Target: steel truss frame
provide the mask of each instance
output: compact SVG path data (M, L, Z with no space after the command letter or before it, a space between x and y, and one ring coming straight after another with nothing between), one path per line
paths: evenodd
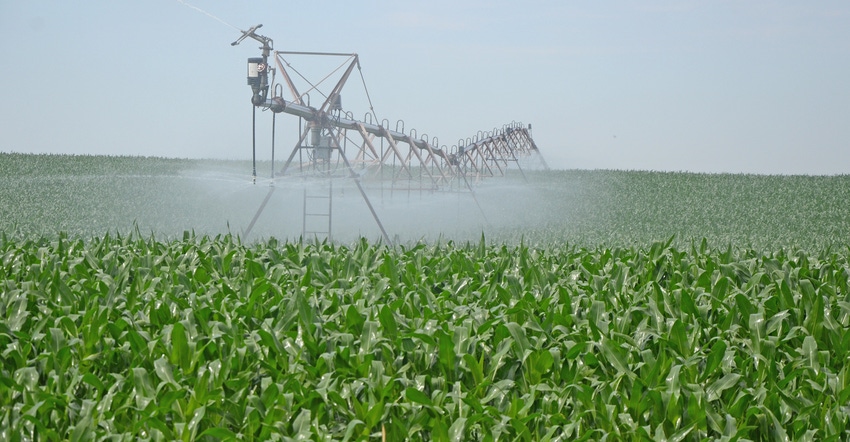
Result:
M387 242L391 241L365 191L362 181L378 182L382 186L388 181L391 188L412 191L467 190L475 197L472 184L489 177L504 176L512 164L526 177L521 164L523 159L536 156L544 169L548 167L531 135L531 128L515 121L490 131L480 131L474 137L460 140L452 146L441 145L436 137L419 136L414 128L405 133L403 121L399 120L393 130L386 118L376 125L377 117L372 109L362 120L355 119L351 113L342 110L341 94L356 67L360 71L359 55L355 53L273 51L274 69L267 62L272 40L254 33L262 24L245 31L235 44L249 37L263 43L263 60L272 75L270 98L264 78L261 100L256 100L258 93L256 88L254 106L270 110L275 114L284 113L299 117L300 136L274 179L290 176L319 176L325 178L344 176L352 178ZM290 56L338 57L344 59L341 65L315 83L301 75L286 59ZM330 92L324 93L319 87L337 72L345 68ZM317 108L309 104L310 93L316 91L325 98ZM293 80L293 75L299 76L310 88L302 92ZM249 225L248 233L268 201L268 196ZM290 100L283 98L284 90L288 91ZM274 151L274 121L271 146ZM276 84L275 76L279 73L282 80Z
M439 146L436 137L432 140L425 135L418 138L414 128L405 134L402 121L397 122L395 130L389 128L388 120L376 125L372 120L373 113L367 113L363 120L357 120L333 104L339 102L342 91L355 67L359 67L359 55L354 53L301 52L293 51L274 51L275 63L292 98L289 102L279 95L272 97L267 106L274 112L296 115L307 122L280 173L286 175L297 153L303 149L316 148L320 139L315 137L309 145L305 143L312 130L332 137L332 148L343 156L351 134L360 137L354 141L356 151L350 163L366 168L376 176L394 162L393 180L408 179L422 180L422 189L437 190L452 186L463 176L478 181L485 177L503 176L510 163L515 163L520 169L519 160L532 155L539 155L539 150L533 140L530 131L520 123L514 122L488 132L479 132L473 139L461 140L449 149L445 145ZM285 55L301 55L345 57L347 66L339 80L318 108L307 105L304 99L305 93L301 93L293 81ZM378 138L385 141L388 149L376 146ZM310 90L317 90L319 85L313 85ZM310 157L307 162L315 162L315 158ZM299 171L305 166L302 160Z

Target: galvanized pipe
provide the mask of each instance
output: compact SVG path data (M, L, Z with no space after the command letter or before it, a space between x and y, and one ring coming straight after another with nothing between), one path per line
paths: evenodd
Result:
M394 140L404 142L415 146L421 149L431 149L439 156L448 159L448 155L437 148L429 145L426 141L412 137L396 130L390 130L374 124L341 117L333 116L327 113L321 113L318 109L293 102L287 101L280 97L275 97L268 100L265 106L275 112L282 112L301 117L308 121L326 124L339 128L356 130L361 126L368 133L378 136L384 136L388 133Z

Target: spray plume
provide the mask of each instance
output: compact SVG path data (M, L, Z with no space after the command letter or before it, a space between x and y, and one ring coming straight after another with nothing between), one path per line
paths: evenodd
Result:
M177 2L195 10L233 29L242 32L240 29L228 23L216 16L198 7L188 3L183 0L176 0Z

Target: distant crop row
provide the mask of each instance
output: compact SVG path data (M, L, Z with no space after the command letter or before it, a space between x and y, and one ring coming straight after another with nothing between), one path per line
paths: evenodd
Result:
M244 244L230 235L165 241L129 236L107 236L89 241L64 237L22 241L3 234L0 244L0 436L5 440L380 440L510 440L533 441L622 439L631 440L846 440L850 426L850 264L847 249L813 254L791 249L768 253L736 248L714 249L698 242L684 248L658 242L649 247L540 249L524 246L442 243L418 244L392 249L363 240L347 245L270 241Z
M682 246L705 238L712 247L737 246L766 251L789 247L812 251L844 247L850 232L850 176L772 176L596 170L528 171L526 184L514 170L513 179L488 179L475 188L480 211L469 194L437 194L367 190L391 237L407 242L439 237L474 242L483 230L490 239L509 244L570 244L586 247L643 245L675 236L675 245ZM0 152L0 231L26 238L36 238L62 231L77 237L99 236L107 232L129 233L136 228L145 233L154 232L161 238L177 238L185 229L204 234L242 234L268 191L268 185L250 185L250 165L244 162L153 158L7 154ZM297 239L301 233L301 187L291 188L283 181L253 231L252 239L262 238ZM362 235L373 240L381 237L358 192L343 180L334 185L334 238L349 243Z

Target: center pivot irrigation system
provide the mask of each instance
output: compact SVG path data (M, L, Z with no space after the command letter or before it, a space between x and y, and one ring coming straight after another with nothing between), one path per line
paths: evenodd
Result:
M431 192L451 190L468 192L484 216L472 186L487 177L505 176L509 166L514 165L525 179L524 162L549 169L531 136L531 126L513 122L489 131L479 131L475 136L460 140L450 147L440 144L438 139L424 134L418 135L415 129L404 132L404 121L398 120L392 130L387 119L379 120L372 106L357 53L302 52L273 50L273 39L257 34L260 24L247 29L231 46L236 46L247 38L261 42L261 56L248 58L247 84L252 88L252 122L253 182L257 181L256 152L256 112L258 108L272 113L272 169L270 190L243 234L248 236L275 191L275 182L295 178L313 181L312 191L303 185L303 209L302 236L323 235L331 239L333 196L333 181L353 181L387 243L392 242L366 192L367 185L393 192ZM276 116L280 112L298 117L299 138L279 170L274 166ZM369 109L361 120L342 108L342 92L356 67L359 74ZM318 57L343 61L318 79L310 79L294 67L291 60L296 58L312 60ZM311 94L322 97L317 107L310 104ZM331 78L338 79L329 91L325 84L332 82ZM283 99L285 91L292 99Z

